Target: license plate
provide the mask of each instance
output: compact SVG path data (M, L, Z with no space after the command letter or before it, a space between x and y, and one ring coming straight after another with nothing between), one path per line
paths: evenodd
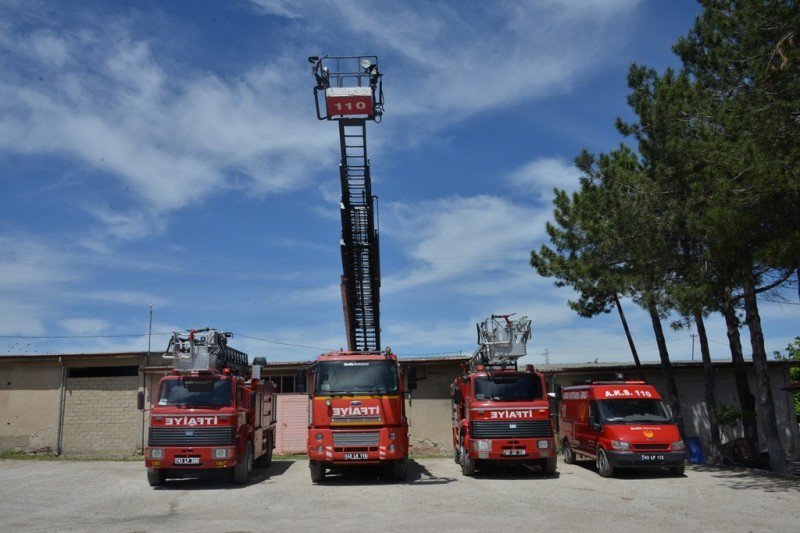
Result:
M643 454L641 457L642 462L643 461L664 461L665 457L663 455Z
M502 455L507 456L521 456L526 455L526 450L524 449L507 449L502 451Z
M200 457L178 457L174 459L174 465L187 465L200 464Z
M344 459L347 460L365 460L369 457L367 453L345 453L344 455Z

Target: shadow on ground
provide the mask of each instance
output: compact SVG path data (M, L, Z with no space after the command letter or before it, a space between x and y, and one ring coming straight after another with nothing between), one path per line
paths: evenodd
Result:
M366 465L341 468L326 473L325 480L321 483L333 485L373 485L377 483L416 485L434 485L452 483L454 478L435 476L423 465L410 458L408 466L408 475L404 481L399 481L392 478L390 469Z
M649 480L661 478L686 478L685 474L680 476L671 474L667 468L653 467L649 468L641 467L634 467L630 468L615 468L612 478L630 480ZM575 465L590 471L602 479L597 472L596 463L592 460L576 460ZM688 470L692 466L687 466Z
M258 484L282 475L295 462L290 460L274 460L269 468L258 468L253 470L247 484L238 484L233 482L228 471L214 471L200 474L194 477L174 478L168 478L164 484L153 488L157 490L220 490L224 489L235 490Z

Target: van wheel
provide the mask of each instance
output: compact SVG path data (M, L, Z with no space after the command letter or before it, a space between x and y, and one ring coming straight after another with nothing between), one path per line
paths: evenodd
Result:
M312 482L318 483L323 481L325 477L325 469L322 463L318 461L310 460L309 463L311 478Z
M596 463L598 472L601 477L609 478L613 476L613 468L608 460L605 452L602 448L598 448Z
M153 468L147 468L147 476L148 482L150 486L157 486L162 485L165 481L165 472L163 469Z
M576 457L569 444L567 439L564 439L562 447L563 460L565 464L575 464L576 460Z
M462 474L465 476L473 476L475 472L475 459L469 458L465 448L462 443L461 448L461 460Z
M557 466L557 457L552 457L542 460L541 461L540 465L543 474L550 476L556 474Z
M677 477L683 476L685 472L685 465L680 465L682 466L675 467L671 467L668 469L670 474Z
M252 444L248 443L244 456L240 458L240 461L234 466L233 471L234 482L238 484L245 484L249 481L250 474L253 468L253 451Z

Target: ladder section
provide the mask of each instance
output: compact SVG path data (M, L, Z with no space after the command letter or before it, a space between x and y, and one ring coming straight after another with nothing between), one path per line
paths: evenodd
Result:
M340 207L342 226L341 250L343 273L341 284L345 325L348 338L349 351L380 351L379 303L380 293L379 241L374 219L374 202L372 194L370 171L366 140L366 123L364 119L339 120L339 129L341 153L340 172L342 195Z

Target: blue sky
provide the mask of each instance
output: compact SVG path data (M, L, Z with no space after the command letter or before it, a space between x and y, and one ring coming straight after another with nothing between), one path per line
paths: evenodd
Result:
M315 120L307 55L378 54L387 98L384 122L367 127L375 192L379 197L383 285L382 340L401 355L472 352L475 322L492 313L528 314L535 328L527 359L540 364L547 348L551 362L626 361L631 357L616 314L581 320L565 306L571 292L537 276L527 263L529 251L544 241L553 187L574 188L578 177L570 162L584 146L595 152L612 148L621 141L613 126L615 116L627 116L625 72L632 61L660 68L678 64L669 46L690 27L698 8L694 1L576 0L525 2L377 2L256 0L223 2L201 1L72 2L0 1L0 179L5 197L0 222L0 354L146 350L148 338L119 336L147 332L148 304L153 304L153 349L163 349L169 331L210 325L247 336L235 339L235 347L272 360L309 359L345 344L340 297L338 139L335 125ZM767 349L782 349L798 332L800 308L794 304L762 303ZM630 302L624 302L643 359L658 358L648 318ZM712 317L708 325L714 357L728 358L724 323ZM667 333L673 359L690 359L692 341L688 331Z

